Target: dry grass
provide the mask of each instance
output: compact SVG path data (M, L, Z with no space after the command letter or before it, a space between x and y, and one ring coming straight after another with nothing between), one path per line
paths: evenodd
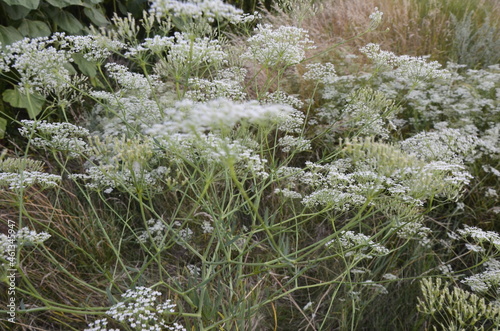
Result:
M500 17L500 3L494 0L459 1L455 0L332 0L318 2L312 6L303 3L299 0L292 0L289 6L291 11L279 9L272 13L267 13L266 20L274 25L295 25L308 30L318 46L319 51L326 50L334 44L343 42L361 33L368 27L369 21L368 17L377 6L384 14L383 24L376 30L350 41L328 53L328 61L338 62L338 58L348 53L356 53L359 48L370 42L380 44L383 49L399 54L405 54L415 56L431 55L431 60L437 60L443 63L453 59L452 48L455 28L452 17L457 17L459 21L472 11L473 26L478 29L489 16L491 25L500 31L500 20L494 18Z

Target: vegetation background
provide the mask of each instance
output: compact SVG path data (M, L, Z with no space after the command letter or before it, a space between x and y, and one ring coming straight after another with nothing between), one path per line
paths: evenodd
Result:
M2 258L0 313L7 313L8 220L16 221L16 324L1 318L0 328L24 330L146 330L482 330L500 329L500 2L493 0L419 0L229 1L250 15L257 11L261 17L233 24L233 12L219 4L219 16L209 17L210 5L201 16L175 15L176 6L162 13L160 20L147 12L162 1L39 0L0 0L1 79L0 128L0 219ZM282 43L285 48L272 55L259 53ZM381 53L364 47L370 43L380 45Z

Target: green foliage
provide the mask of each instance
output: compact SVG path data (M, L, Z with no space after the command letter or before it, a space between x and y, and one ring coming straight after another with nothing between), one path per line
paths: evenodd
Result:
M344 67L348 74L338 72L341 66L316 61L340 44L314 49L314 34L294 26L261 25L252 32L246 28L257 22L244 20L234 8L212 12L206 7L193 17L183 17L182 9L167 9L159 14L116 16L108 27L85 36L60 36L18 44L15 52L5 52L3 100L12 109L26 109L28 120L13 117L19 136L6 135L15 142L0 158L0 228L14 228L16 243L12 256L8 238L0 234L0 281L7 283L5 266L11 265L16 274L17 322L34 328L72 330L112 328L143 330L142 318L148 326L182 330L414 330L425 324L426 328L463 326L487 328L498 321L500 234L468 226L484 214L493 219L499 200L500 121L497 94L500 84L498 67L478 70L446 68L420 57L397 55L373 44L362 51L367 55ZM51 0L55 18L70 25L81 3ZM353 40L374 30L384 16L375 9ZM8 311L9 294L0 292L0 314ZM489 196L487 207L471 200L469 196ZM26 23L14 30L37 30ZM162 302L175 303L175 310L162 306ZM2 319L0 328L13 327ZM113 2L119 12L124 4ZM453 280L456 290L447 290ZM356 57L350 53L345 63Z
M14 89L10 89L6 90L2 93L3 100L7 102L12 106L18 108L23 108L27 110L30 118L35 118L42 110L43 106L45 102L45 98L41 95L22 92L16 87Z

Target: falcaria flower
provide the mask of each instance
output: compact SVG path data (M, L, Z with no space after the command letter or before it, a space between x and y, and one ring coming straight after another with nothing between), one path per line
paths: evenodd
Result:
M135 290L129 289L121 296L127 301L118 303L110 308L106 314L116 321L120 322L133 330L143 330L160 331L164 330L181 331L187 331L184 327L176 322L172 323L168 322L168 315L174 313L176 305L168 299L161 303L157 303L158 298L162 295L161 292L145 287L137 287ZM88 327L85 331L110 331L105 328L108 323L107 319L101 319L90 323Z
M288 66L300 63L305 57L305 51L314 48L313 41L309 39L309 35L307 31L300 28L289 26L281 26L277 29L273 29L272 25L267 24L263 26L259 24L255 30L256 34L248 39L249 46L247 50L241 57L252 60L267 67L281 66Z

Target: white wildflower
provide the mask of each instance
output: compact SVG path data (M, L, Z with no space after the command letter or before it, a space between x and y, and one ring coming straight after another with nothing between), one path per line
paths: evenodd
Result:
M371 258L375 256L380 256L387 255L390 251L383 246L372 241L369 237L365 235L360 233L356 233L352 231L341 231L337 239L331 240L324 245L330 247L338 243L345 251L346 249L345 256L352 256L364 258Z
M121 296L127 301L118 303L110 308L106 314L113 319L126 325L134 330L151 330L155 331L170 330L186 330L183 326L177 323L172 323L168 322L167 316L175 312L176 305L169 298L162 303L156 303L158 299L162 294L158 291L155 291L150 288L142 287L138 287L134 290L128 290ZM96 331L107 330L102 328L107 325L107 319L101 319L89 324L89 328L84 331Z
M381 50L379 45L371 43L360 49L367 57L374 61L376 65L382 66L387 66L395 69L395 74L406 77L408 80L417 81L440 78L445 79L449 77L449 72L444 69L440 69L441 65L437 61L427 62L424 57L413 57L406 55L398 56L391 52Z
M241 57L252 60L267 67L284 66L288 66L300 63L305 57L305 51L314 48L306 30L300 28L288 26L281 26L275 30L271 25L261 25L259 24L255 30L256 34L248 39L249 46L247 50Z
M70 157L77 157L88 151L88 145L82 138L87 137L90 135L89 131L82 127L76 126L70 123L65 122L61 123L49 123L45 121L22 120L23 127L18 130L23 137L30 139L30 144L35 147L45 148L49 150L66 151Z
M31 230L27 227L23 227L16 232L9 230L9 234L0 234L0 257L1 257L7 260L12 260L13 257L10 252L16 251L19 247L23 246L25 247L30 246L41 245L52 236L45 232L38 232Z
M286 135L278 139L278 146L280 146L282 151L286 153L287 153L293 150L293 152L301 152L306 151L311 149L310 140L306 139L302 137L295 137L288 135Z
M18 173L6 172L0 172L0 186L4 185L8 185L10 190L18 190L26 188L33 185L38 184L45 188L48 188L58 186L61 180L61 176L57 175L50 174L37 171L23 171Z
M465 239L471 238L478 244L482 246L486 243L489 243L493 245L498 249L500 249L500 236L497 232L491 231L485 231L479 228L471 226L465 225L464 224L464 228L456 231Z
M383 15L383 12L379 11L378 7L375 7L374 12L370 14L369 18L370 20L370 29L375 29L381 24Z
M258 124L281 121L280 116L282 118L292 112L291 107L284 105L260 105L257 101L251 102L239 103L229 100L220 98L203 103L197 103L190 100L185 100L177 102L173 108L165 110L166 116L171 119L161 124L156 124L145 132L152 135L168 135L179 132L202 132L207 130L224 129L232 128L237 124L241 122L246 122Z
M244 15L243 11L223 2L222 0L191 0L187 1L169 0L152 0L150 7L150 11L159 16L165 16L170 15L174 17L189 18L195 21L205 20L210 22L226 20L233 23L237 23L249 20L248 15Z
M212 225L210 221L204 220L202 224L202 230L204 234L209 234L213 232L214 231L214 227Z
M307 64L305 68L309 70L302 77L307 80L312 80L318 83L324 84L325 85L329 85L333 84L337 81L337 77L334 65L328 62L329 63L315 63Z

